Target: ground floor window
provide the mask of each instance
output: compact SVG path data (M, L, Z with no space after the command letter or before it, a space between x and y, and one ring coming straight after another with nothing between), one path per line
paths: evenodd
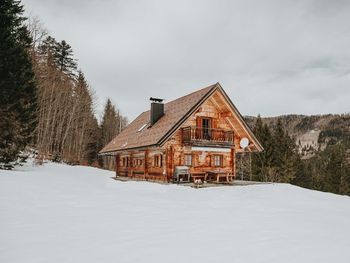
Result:
M122 166L125 167L129 167L129 157L123 157L122 160Z
M192 155L190 154L185 154L184 159L184 165L187 166L192 166Z
M162 155L160 154L156 155L154 155L154 167L160 167L164 166L162 164Z
M222 167L223 165L223 156L221 155L215 155L213 156L214 166L217 167Z
M142 167L143 163L143 159L133 159L133 167Z

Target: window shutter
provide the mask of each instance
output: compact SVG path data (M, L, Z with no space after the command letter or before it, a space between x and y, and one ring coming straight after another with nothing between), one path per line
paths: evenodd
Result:
M201 137L202 131L202 119L201 117L197 117L196 122L195 137L196 139L200 139L202 136Z
M213 118L212 121L212 127L211 128L217 129L218 125L218 120L215 118Z
M202 118L201 117L197 117L196 120L196 125L198 128L202 128Z

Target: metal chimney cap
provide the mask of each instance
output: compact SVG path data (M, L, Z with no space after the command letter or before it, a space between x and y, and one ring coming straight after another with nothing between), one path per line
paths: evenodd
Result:
M150 96L150 100L154 102L162 103L164 99L151 97Z

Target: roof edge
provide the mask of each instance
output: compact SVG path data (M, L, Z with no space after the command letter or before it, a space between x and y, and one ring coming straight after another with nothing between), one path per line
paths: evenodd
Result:
M256 144L259 149L260 147L260 151L261 151L265 150L250 128L247 124L239 110L237 108L232 101L220 84L221 83L217 83L224 96L229 103L230 105L236 113L240 120L243 126L251 137L252 137Z
M212 86L213 87L209 89L207 93L205 93L201 99L181 118L158 142L157 145L162 146L166 142L169 137L173 135L176 131L187 119L205 100L211 96L220 84L219 85L219 82L216 83L208 86L208 87Z
M213 87L204 95L179 121L158 141L157 145L160 146L164 145L168 138L173 135L176 131L187 119L195 110L199 108L202 103L208 98L218 89L221 91L225 98L229 103L233 110L237 115L242 125L249 135L250 135L254 142L257 147L258 151L262 151L265 150L250 128L239 111L236 107L219 82L215 83L217 84L213 84Z

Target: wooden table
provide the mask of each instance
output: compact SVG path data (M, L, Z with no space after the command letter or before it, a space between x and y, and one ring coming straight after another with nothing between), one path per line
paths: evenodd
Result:
M208 178L214 178L217 184L218 183L220 182L220 178L225 178L227 183L232 182L233 182L234 176L228 172L227 171L219 170L215 170L211 171L208 171Z
M193 177L193 181L194 183L197 179L201 179L203 183L205 180L206 182L207 176L206 172L192 172L191 175L192 179Z

